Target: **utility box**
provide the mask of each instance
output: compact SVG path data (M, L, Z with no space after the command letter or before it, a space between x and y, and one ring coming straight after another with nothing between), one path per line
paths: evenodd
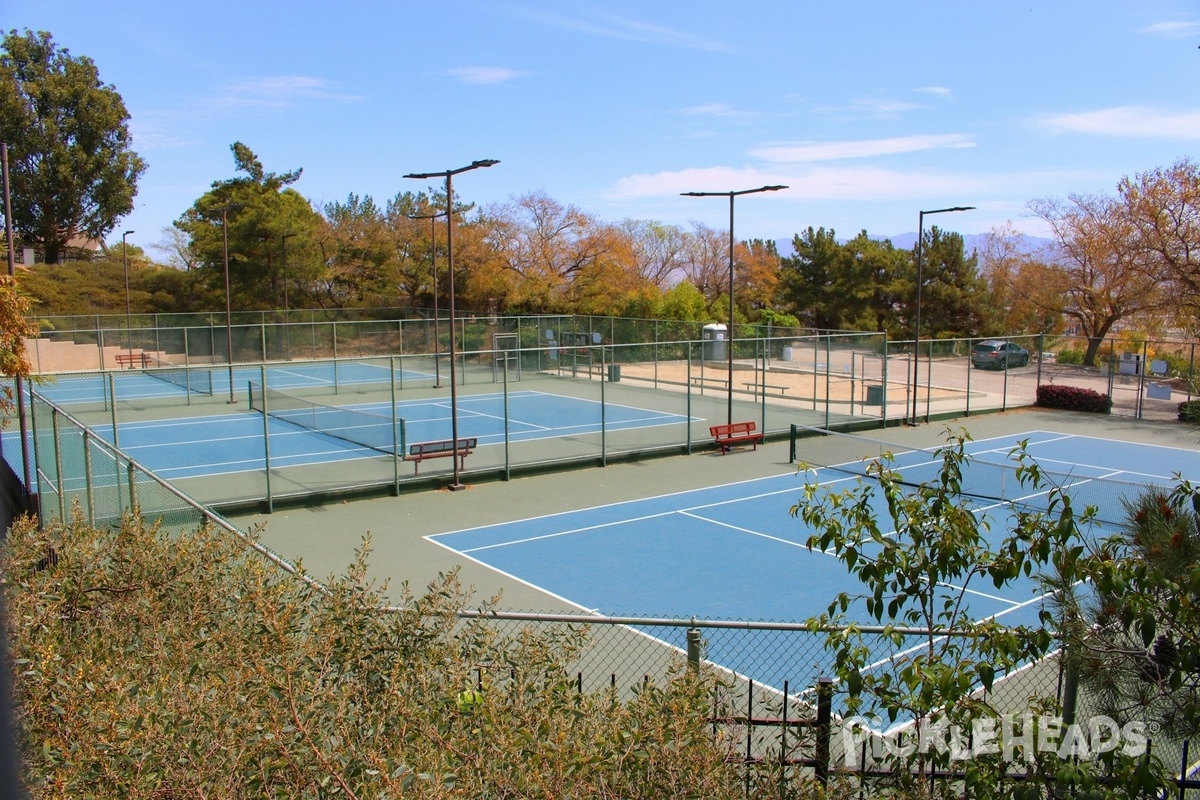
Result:
M705 325L702 330L702 358L706 361L725 361L728 357L727 326L721 323Z
M1119 374L1126 375L1140 375L1142 372L1142 358L1140 354L1131 353L1127 353L1122 354L1119 364Z

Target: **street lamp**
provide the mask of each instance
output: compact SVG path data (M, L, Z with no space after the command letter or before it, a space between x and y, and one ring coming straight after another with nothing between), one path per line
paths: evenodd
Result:
M782 190L789 187L782 185L769 185L753 189L723 192L684 192L680 196L699 197L727 196L729 200L729 284L728 288L729 300L729 323L727 347L728 364L727 399L727 424L733 424L733 339L735 306L734 297L734 202L735 196Z
M122 253L123 257L126 309L127 349L132 358L131 328L130 326L131 318L130 285L126 237L136 232L132 230L127 230L122 233Z
M457 388L455 365L456 355L454 262L452 242L453 214L452 176L468 171L493 166L501 162L493 159L475 161L464 167L438 172L405 174L403 178L418 179L427 179L444 176L446 182L447 256L449 281L450 325L450 355L452 446L456 451L458 447ZM448 488L453 492L466 488L459 480L459 457L453 457L453 481Z
M223 238L224 274L226 317L227 351L229 390L229 404L235 403L234 393L232 332L231 319L231 296L230 283L227 215L229 210L240 208L242 204L230 203L213 210L214 212L219 211L221 219Z
M295 236L295 233L286 233L281 235L281 270L283 279L284 301L285 318L284 322L287 323L287 316L286 312L289 310L288 291L288 280L286 260L286 243L287 239Z
M929 215L974 210L976 207L951 207L919 212L919 229L917 245L916 270L915 319L913 345L912 404L910 426L917 426L917 408L918 402L917 395L919 383L918 377L919 359L919 338L920 334L923 274L923 219L925 215Z
M436 268L436 219L443 216L447 216L447 212L439 212L429 215L414 215L407 217L412 220L429 219L431 223L431 265L433 285L434 317L434 331L435 335L434 344L435 388L440 388L440 342L438 296L438 286Z

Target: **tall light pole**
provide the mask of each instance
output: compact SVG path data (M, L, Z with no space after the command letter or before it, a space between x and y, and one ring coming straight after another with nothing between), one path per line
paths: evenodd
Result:
M122 250L124 273L126 312L127 350L132 357L131 326L131 311L130 288L129 270L126 237L136 232L132 230L127 230L122 233Z
M685 192L680 195L691 197L711 197L716 196L729 198L729 275L728 279L729 309L729 322L726 346L728 359L727 404L727 424L733 424L733 339L735 306L734 297L734 250L735 246L734 231L734 200L735 196L782 190L789 187L782 185L769 185L753 189L722 192Z
M295 236L295 233L285 233L281 235L281 270L283 279L284 301L285 318L284 322L287 323L286 313L289 309L288 290L288 279L286 257L286 243L287 239Z
M908 424L912 426L918 425L917 412L918 403L917 394L919 383L918 377L919 357L919 342L921 323L922 291L923 279L923 219L925 215L929 215L974 210L975 207L951 207L919 212L919 228L917 244L916 269L915 316L913 343L912 401L911 418Z
M214 212L219 211L222 225L224 270L225 303L226 308L227 358L228 365L229 397L228 403L235 403L234 392L233 367L233 352L231 314L232 313L229 262L228 233L228 221L227 216L229 210L240 208L242 204L230 203L213 210Z
M435 335L434 344L435 383L435 388L440 388L440 341L438 295L438 287L436 267L436 219L443 216L447 216L447 212L438 212L430 215L412 215L407 218L415 220L428 218L431 222L431 266L433 285L434 317L434 331Z
M501 162L493 159L475 161L464 167L438 172L405 174L405 178L424 180L437 177L444 177L446 182L447 255L449 282L450 326L450 366L452 441L452 447L457 451L458 443L457 389L455 361L456 361L455 300L454 268L452 240L453 224L453 209L452 176L468 171L493 166ZM459 459L456 455L453 459L453 481L448 488L453 492L466 488L460 481Z

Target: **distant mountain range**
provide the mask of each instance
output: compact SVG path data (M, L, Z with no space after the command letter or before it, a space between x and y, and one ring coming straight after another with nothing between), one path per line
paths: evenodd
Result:
M1046 247L1054 244L1054 240L1049 238L1021 235L1021 251L1027 253L1034 253ZM909 232L887 237L870 237L876 239L889 239L897 249L910 250L914 248L918 237L917 232ZM963 236L965 249L968 254L975 250L982 250L987 238L987 234L968 234ZM781 256L793 256L792 238L774 240Z

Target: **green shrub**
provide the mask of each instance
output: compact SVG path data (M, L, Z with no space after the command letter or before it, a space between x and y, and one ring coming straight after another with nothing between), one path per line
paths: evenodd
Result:
M698 797L741 798L741 773L714 741L706 719L716 678L681 666L630 691L578 692L569 666L590 644L588 630L566 625L516 631L485 620L460 620L456 611L471 604L453 574L442 576L421 597L395 591L393 613L381 613L384 595L366 580L365 546L342 577L322 587L289 576L225 531L206 527L186 535L171 535L131 518L117 529L97 531L78 519L42 532L26 521L14 525L0 553L0 573L7 578L8 632L26 778L37 798L133 798L508 797L653 798L675 796L682 786Z
M1054 384L1045 384L1038 387L1035 405L1041 407L1107 414L1111 412L1112 404L1110 396L1090 389Z
M1083 363L1085 352L1082 348L1063 348L1057 352L1055 360L1057 364L1075 365L1079 365Z
M1196 424L1200 424L1200 400L1191 400L1179 403L1178 408L1178 419L1181 421Z

